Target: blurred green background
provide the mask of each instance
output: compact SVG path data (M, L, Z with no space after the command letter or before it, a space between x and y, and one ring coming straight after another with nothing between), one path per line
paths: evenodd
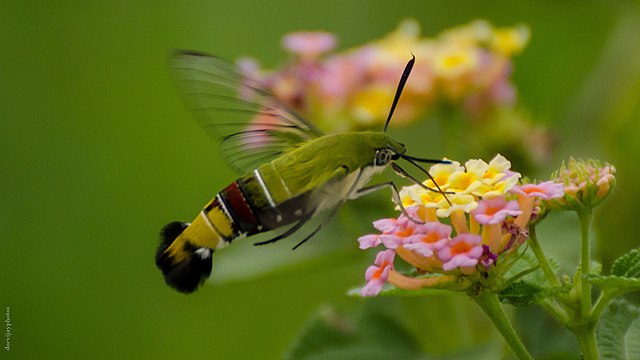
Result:
M639 244L640 222L635 220L640 192L637 182L640 175L640 43L638 39L640 8L636 2L568 1L477 2L473 1L325 1L312 3L291 1L247 2L196 1L185 4L150 1L120 1L67 4L30 1L0 2L0 147L1 171L0 310L10 306L12 327L11 352L0 349L1 357L26 358L161 358L275 359L282 355L310 317L321 305L334 304L345 310L386 301L347 298L347 289L361 283L371 255L357 251L356 237L370 230L370 221L393 212L362 217L351 206L343 209L333 228L295 252L289 251L293 240L264 249L217 253L214 281L189 297L168 289L153 263L158 231L167 221L190 220L207 200L236 177L220 160L213 144L185 110L171 84L166 57L171 48L199 49L231 59L248 54L273 67L287 58L280 46L281 36L291 31L321 29L338 34L341 49L357 45L391 32L407 16L419 20L426 36L480 17L502 26L523 22L531 26L532 42L515 60L515 78L521 105L556 134L552 161L532 176L544 177L570 155L597 158L613 163L618 168L618 189L596 214L598 250L604 264ZM544 245L559 259L571 259L578 245L577 222L571 214L558 214L538 229ZM477 309L455 309L460 300L421 314L424 325L437 318L433 313L444 313L444 317L479 316ZM545 244L544 235L563 233L564 244ZM431 339L433 347L442 350L442 336ZM533 334L530 342L548 345ZM429 338L421 340L428 350ZM361 207L372 200L362 199Z

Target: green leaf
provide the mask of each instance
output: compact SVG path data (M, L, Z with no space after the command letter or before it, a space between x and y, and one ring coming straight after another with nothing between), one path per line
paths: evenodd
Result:
M630 304L623 300L618 300L611 303L602 316L597 331L597 341L600 352L601 358L607 360L627 360L640 359L640 308Z
M537 286L534 284L523 281L519 281L510 285L498 294L500 301L504 303L508 303L515 306L530 306L536 303L540 299L542 294L545 292L544 288Z
M549 286L543 271L539 267L538 262L534 255L527 252L521 256L518 260L509 270L504 277L508 279L508 284L498 295L501 302L510 304L516 306L530 306L542 299L553 295L559 292L568 291L569 287L554 288ZM548 261L554 273L558 273L560 268L556 260L549 257Z
M596 275L594 276L601 275L603 268L602 264L600 262L593 260L592 259L590 268L591 270L591 274L589 275Z
M640 249L635 249L631 251L615 260L611 270L611 275L605 276L597 276L593 275L590 277L590 281L604 290L608 290L619 295L627 292L640 290Z
M301 335L285 354L284 359L309 360L329 360L402 359L419 358L421 350L415 338L394 319L388 316L370 310L359 315L347 316L339 314L332 309L323 309L308 325Z
M609 275L611 276L594 276L590 277L591 283L596 285L602 289L617 293L618 295L629 292L633 291L640 290L640 278L631 278Z
M506 279L510 280L522 273L526 272L532 269L537 268L537 269L528 273L522 277L522 280L539 287L544 287L547 283L544 273L539 267L538 261L532 253L527 252L520 256L517 262L512 265L505 275ZM548 260L552 270L556 275L560 270L560 266L556 260L549 257Z
M514 282L508 286L498 294L500 301L504 303L508 303L512 305L524 307L533 305L543 299L562 292L567 292L571 290L570 286L554 287L544 286L540 286L534 283L524 280L522 281Z
M640 278L640 249L635 249L615 260L615 261L612 267L611 275L619 276L629 278Z

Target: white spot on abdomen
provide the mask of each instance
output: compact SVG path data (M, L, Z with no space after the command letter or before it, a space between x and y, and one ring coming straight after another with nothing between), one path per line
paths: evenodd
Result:
M195 253L201 257L202 260L207 259L211 256L211 252L212 252L210 249L203 247L196 249Z

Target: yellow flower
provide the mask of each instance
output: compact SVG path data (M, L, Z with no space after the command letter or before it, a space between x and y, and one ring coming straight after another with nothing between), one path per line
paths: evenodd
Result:
M493 36L493 28L486 20L475 20L468 24L463 25L444 31L439 38L443 41L454 43L465 46L475 46L479 44L487 43Z
M482 182L489 185L497 183L499 181L507 175L507 171L511 168L511 163L502 155L498 154L491 160L486 169L482 177Z
M472 170L479 170L476 168L471 169L467 168L467 171L457 171L450 175L447 189L451 191L468 194L473 192L482 186L482 182L480 181L482 174Z
M378 122L384 121L385 118L389 110L389 105L393 98L393 88L382 85L375 85L364 89L356 94L351 102L351 106L350 110L353 118L358 124L365 127L369 127Z
M522 51L529 41L530 36L530 32L528 27L522 24L520 24L515 27L503 28L495 29L491 43L491 48L504 56L509 57Z
M450 176L454 173L464 171L464 168L460 166L460 162L453 161L449 164L437 164L432 166L429 171L430 174L440 188L444 190L444 189L448 188L448 184ZM429 187L435 187L434 182L430 179L423 183Z
M407 50L417 47L423 41L419 38L421 30L420 25L415 19L406 19L401 22L396 30L374 43L375 46L379 47L379 50L384 50L384 54L388 56L391 55L402 60L403 62L406 61L407 55Z
M475 197L473 195L465 194L448 194L447 197L451 203L450 205L444 198L437 204L438 208L436 212L438 217L449 217L453 212L458 211L462 211L468 213L472 211L476 208L478 204Z
M428 191L417 185L413 185L403 189L407 189L407 194L411 201L403 202L403 204L405 207L413 205L418 204L426 208L434 208L438 207L441 201L445 201L444 196L440 193L436 191ZM401 199L402 197L402 190L401 192Z
M479 190L476 194L481 196L485 198L500 196L505 194L515 186L518 182L520 177L520 173L514 173L515 175L509 177L490 186L482 187Z
M460 78L464 76L472 73L479 63L479 55L475 47L452 45L445 45L437 49L434 60L434 69L436 76L447 80Z

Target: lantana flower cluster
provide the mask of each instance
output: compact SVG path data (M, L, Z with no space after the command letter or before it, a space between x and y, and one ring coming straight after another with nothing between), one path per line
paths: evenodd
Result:
M511 163L500 154L487 163L482 160L469 160L463 165L454 161L449 164L435 164L429 171L433 178L424 182L427 187L436 188L436 183L443 192L429 191L418 185L403 188L400 193L403 206L407 211L397 218L374 221L373 226L381 233L364 236L358 239L361 249L383 247L375 259L375 264L368 268L365 276L367 283L361 290L362 296L374 296L380 292L384 284L388 282L401 289L416 289L454 283L462 277L472 278L477 275L488 276L495 267L515 253L528 237L527 226L537 214L537 210L541 200L557 199L565 195L564 184L553 181L522 184L520 174L510 170ZM408 275L395 270L394 263L397 256L416 269Z
M331 132L378 127L385 121L401 72L413 53L417 61L394 116L394 124L418 120L423 113L439 105L461 106L471 113L480 113L482 109L513 104L517 95L510 78L512 65L511 58L525 47L529 38L528 27L521 25L513 27L497 28L485 21L479 20L446 31L433 38L421 37L419 23L407 19L393 32L382 38L343 52L332 52L337 44L335 35L324 32L295 32L284 37L282 46L294 56L288 65L274 72L263 71L255 60L246 58L239 61L240 69L258 79L281 100L311 119L324 130Z
M580 211L585 208L591 208L600 204L609 194L615 185L615 176L616 170L614 166L597 160L591 159L582 160L571 157L568 161L561 166L552 176L558 182L565 184L565 195L561 198L555 200L550 205L557 208Z

